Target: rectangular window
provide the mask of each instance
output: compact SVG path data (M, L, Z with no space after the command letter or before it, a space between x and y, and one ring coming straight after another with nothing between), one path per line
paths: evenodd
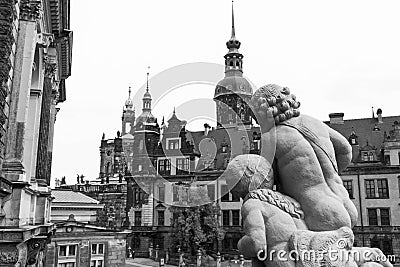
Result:
M178 190L178 186L174 185L173 187L172 185L173 191L173 202L179 201Z
M388 208L382 208L380 209L380 213L381 225L384 226L388 226L390 225L390 221L389 210Z
M104 260L102 259L93 259L95 260L91 260L90 267L104 267Z
M163 160L159 160L158 165L158 169L160 173L164 172L165 170L165 161Z
M158 226L164 226L164 220L165 222L164 217L164 210L160 210L157 212L158 222Z
M370 226L377 226L378 224L378 222L377 217L378 219L377 213L377 209L368 209L368 221Z
M215 185L213 184L209 184L208 186L207 184L207 190L208 196L210 200L210 201L214 201L215 199Z
M388 182L387 179L377 179L377 183L378 193L379 198L389 198L388 186Z
M134 225L137 226L141 226L141 222L142 212L140 211L135 211L134 214L135 218L134 219Z
M158 172L162 175L169 175L170 173L171 168L171 164L169 159L162 159L164 160L159 160L158 163L159 167L158 165Z
M367 198L375 198L375 181L373 180L365 180L366 197Z
M180 149L179 144L179 140L175 139L176 140L168 140L168 146L167 144L168 149L172 150L175 149Z
M239 226L240 224L240 217L239 215L240 211L238 210L232 210L232 225L235 226Z
M229 200L229 195L228 186L226 185L221 185L221 201L224 202L228 202Z
M102 243L93 243L91 246L91 254L94 255L104 255L104 244Z
M165 187L163 184L162 186L159 186L158 191L159 191L158 194L159 192L158 196L158 200L162 202L165 202Z
M176 172L178 174L187 173L189 170L189 159L185 158L181 159L177 159Z
M350 198L354 198L353 195L353 185L351 180L347 180L343 181L343 184L346 189L348 193Z
M230 211L228 210L223 210L222 213L222 225L225 226L229 226L230 224L229 220L230 216L229 217Z
M78 245L60 245L58 249L59 262L57 266L60 267L75 267L76 265L76 256L77 250L76 252L77 246Z
M76 256L76 245L62 245L60 246L59 247L59 257L65 257L72 256Z
M163 161L165 161L165 171L168 172L171 170L171 165L170 160L167 159Z

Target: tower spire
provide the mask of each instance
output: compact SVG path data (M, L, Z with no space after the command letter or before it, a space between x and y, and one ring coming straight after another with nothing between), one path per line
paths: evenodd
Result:
M234 1L232 0L232 28L231 39L235 39L235 31L234 16Z
M146 90L148 93L149 89L149 74L150 66L148 66L147 77L147 81Z

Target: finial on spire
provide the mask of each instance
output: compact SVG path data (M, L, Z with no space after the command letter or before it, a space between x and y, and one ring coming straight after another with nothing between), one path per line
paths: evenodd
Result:
M131 95L131 86L129 86L129 91L128 89L129 95L129 99Z
M150 66L148 66L147 77L147 85L146 90L148 93L149 89L149 74Z
M173 113L174 114L176 114L176 111L174 106Z
M232 0L232 31L231 38L234 39L235 37L235 31L234 16L234 1Z
M375 118L374 107L372 107L372 118Z

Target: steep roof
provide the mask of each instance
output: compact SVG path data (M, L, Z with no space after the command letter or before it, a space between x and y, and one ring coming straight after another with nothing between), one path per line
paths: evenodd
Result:
M384 138L385 133L388 134L393 128L394 122L396 121L400 122L400 116L391 116L387 117L382 117L382 123L379 123L378 118L367 118L344 120L342 124L338 124L334 123L326 122L325 123L343 135L347 140L353 131L358 138L358 142L361 148L367 146L367 141L369 146L372 146L377 148L381 148Z
M381 158L380 152L386 135L389 135L390 131L393 130L393 126L395 123L400 121L400 116L389 116L387 117L382 117L381 121L378 120L378 118L363 118L357 119L343 120L342 123L338 123L324 122L329 126L343 135L348 141L353 132L357 137L357 141L359 146L353 146L353 162L359 161L360 151L376 150L377 156L377 160L384 160Z
M66 203L93 204L99 204L99 201L96 200L79 192L76 192L68 190L57 190L53 189L52 191L52 195L54 198L53 203Z

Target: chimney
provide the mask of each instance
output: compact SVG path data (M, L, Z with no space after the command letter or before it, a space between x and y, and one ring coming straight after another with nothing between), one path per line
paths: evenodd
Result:
M211 127L208 123L205 123L204 126L204 136L207 136Z
M330 113L329 116L330 120L330 124L344 124L344 119L343 121L344 113Z
M378 119L378 123L383 123L382 114L382 109L378 108L377 113Z

